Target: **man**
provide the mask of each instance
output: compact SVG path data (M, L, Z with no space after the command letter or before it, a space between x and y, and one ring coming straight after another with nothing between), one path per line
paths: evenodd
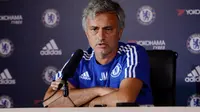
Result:
M88 5L83 12L82 25L88 40L91 48L84 52L84 55L73 77L68 80L69 90L69 98L61 96L63 95L62 90L61 90L54 96L44 103L44 106L48 105L50 107L73 107L74 105L79 106L92 106L99 105L116 106L116 103L125 102L135 102L139 104L152 104L152 96L150 87L149 76L149 68L148 57L146 52L144 48L138 45L134 44L127 44L119 42L122 35L123 30L125 26L125 15L123 10L118 3L114 2L110 0L90 0ZM44 99L48 98L58 87L61 80L62 74L56 74L56 81L52 82L50 86L45 95Z

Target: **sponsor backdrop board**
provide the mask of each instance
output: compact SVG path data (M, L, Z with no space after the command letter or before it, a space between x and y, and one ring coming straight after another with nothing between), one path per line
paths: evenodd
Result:
M74 51L79 48L84 49L88 49L88 43L81 25L81 16L83 8L87 5L87 0L7 0L1 0L0 3L0 80L0 107L5 107L9 108L16 107L27 107L42 106L35 104L43 99L44 94L50 83L54 74L61 69L64 64ZM141 45L150 50L161 50L166 49L176 51L178 54L176 80L176 106L200 106L200 99L199 95L200 91L200 32L200 9L200 0L175 0L153 0L149 1L145 0L116 0L121 4L125 11L126 15L126 26L121 41L126 42L133 42Z

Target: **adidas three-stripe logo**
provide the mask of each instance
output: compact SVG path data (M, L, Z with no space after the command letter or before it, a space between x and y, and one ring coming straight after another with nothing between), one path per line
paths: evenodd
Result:
M185 79L185 82L200 82L200 66L196 66L195 69L190 72Z
M87 71L85 72L79 76L81 79L87 80L91 80L91 79Z
M1 74L0 72L0 84L15 84L16 82L12 77L9 71L7 70L9 69L5 69Z
M60 50L59 49L57 45L54 40L55 39L51 39L49 43L48 42L44 48L43 46L43 48L40 52L40 53L42 56L45 55L62 55L62 51Z

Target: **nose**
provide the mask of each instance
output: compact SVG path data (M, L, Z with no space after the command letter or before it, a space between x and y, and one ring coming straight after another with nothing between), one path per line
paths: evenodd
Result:
M98 38L98 40L104 40L105 38L105 31L102 29L100 29L97 34Z

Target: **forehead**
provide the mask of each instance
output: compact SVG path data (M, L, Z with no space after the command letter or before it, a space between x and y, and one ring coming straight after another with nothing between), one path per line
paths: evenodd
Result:
M116 14L115 13L107 12L105 13L97 13L94 17L90 16L87 18L87 26L102 26L113 25L111 26L115 25L118 25L118 19Z

